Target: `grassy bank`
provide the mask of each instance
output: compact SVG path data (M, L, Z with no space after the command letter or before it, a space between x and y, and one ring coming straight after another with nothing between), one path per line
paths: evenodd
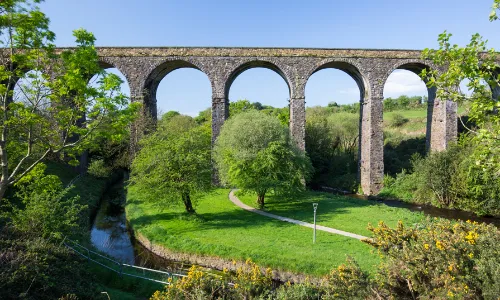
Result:
M83 175L73 182L73 187L69 193L68 197L80 196L80 204L87 205L88 209L83 211L80 220L81 225L90 228L91 226L91 215L98 207L100 199L107 184L107 178L98 178L88 175ZM63 184L65 187L80 174L74 168L66 164L50 162L47 165L46 173L58 176Z
M218 190L198 201L196 206L197 214L192 216L185 213L181 207L168 208L141 201L140 191L129 189L126 209L128 218L134 230L140 233L155 243L177 252L214 256L229 260L245 261L249 257L258 264L275 269L313 275L324 275L333 267L345 262L346 254L354 257L364 270L373 271L379 260L378 256L371 253L371 247L355 239L318 231L317 243L313 245L311 229L261 216L238 208L228 200L229 190L225 189Z
M108 270L103 267L75 256L75 260L82 260L81 267L86 268L88 272L92 277L87 279L94 283L96 287L96 299L108 299L107 293L111 299L128 299L147 298L155 291L163 287L159 284L125 276L121 277L116 273ZM80 222L82 230L79 236L74 237L87 247L92 247L90 243L89 229L91 225L93 213L97 210L104 191L109 185L113 178L98 178L88 175L84 175L75 180L72 188L69 194L72 197L78 195L80 198L80 203L89 206L86 210L82 211L80 218ZM58 176L64 185L67 185L79 175L73 167L60 163L48 163L46 173Z
M317 216L317 224L370 237L371 233L367 228L368 223L372 223L375 226L379 221L383 221L391 227L395 227L400 219L405 225L417 223L423 219L424 215L421 213L412 212L406 209L390 207L386 205L371 201L326 193L307 191L302 194L289 199L273 195L266 197L266 206L265 210L274 214L299 220L312 223L313 221L313 207L312 203L318 203ZM244 194L237 193L238 198L243 202L253 207L257 207L256 200L256 195L249 193Z

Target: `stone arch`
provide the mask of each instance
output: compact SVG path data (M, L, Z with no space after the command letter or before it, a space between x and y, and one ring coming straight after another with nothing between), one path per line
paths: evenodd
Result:
M371 174L367 180L365 174L371 172L376 168L367 167L363 168L363 164L370 161L367 157L371 157L371 152L369 155L365 154L366 149L370 149L369 144L373 135L364 133L362 132L370 128L363 123L363 119L372 120L372 116L369 108L364 114L364 108L362 104L366 101L370 102L371 89L369 79L363 72L363 68L355 60L349 59L335 58L337 59L320 60L310 71L305 78L306 79L304 87L308 84L309 80L313 74L325 69L335 69L343 72L350 76L355 82L359 90L359 100L360 105L359 118L358 147L358 152L357 181L362 185L364 193L367 194L378 193L378 188L373 188L372 178ZM364 117L365 114L371 116L368 118ZM373 115L373 119L377 119L375 115ZM362 171L365 169L369 171Z
M198 70L205 74L210 82L210 83L213 88L213 84L208 72L205 71L203 67L194 61L179 59L172 59L164 61L165 60L153 67L147 76L143 84L142 90L144 91L144 98L143 103L153 120L157 120L157 112L156 93L159 85L162 79L170 73L178 69L185 68L190 68Z
M421 72L424 70L429 70L438 69L430 63L420 60L405 60L403 61L399 61L391 66L384 75L384 78L381 78L382 83L382 90L387 82L389 76L396 70L404 70L412 72L420 77ZM436 87L427 87L428 93L428 99L429 103L433 103L435 99L436 93ZM425 78L421 80L423 80L426 85L427 81Z
M100 58L98 62L100 67L105 70L108 69L114 68L118 70L125 78L126 82L125 82L130 88L131 86L131 82L129 74L118 64L114 63L110 61L105 58Z
M236 66L228 76L225 82L224 96L227 100L229 97L229 91L235 79L242 73L250 69L257 68L265 68L275 72L282 77L286 84L289 90L289 95L291 95L293 91L293 87L291 83L290 77L285 72L285 68L278 63L260 59L254 59L256 60L251 60L240 64Z
M342 59L333 59L329 60L324 60L319 62L311 72L307 74L305 86L307 82L312 75L320 70L327 69L331 68L343 71L351 77L356 83L360 91L360 99L361 101L365 98L369 97L370 89L368 80L361 71L361 68L356 62Z
M436 101L436 87L427 87L428 95L427 117L426 134L426 147L427 151L441 151L446 149L451 141L455 141L457 136L457 103L444 99L440 99L443 101ZM384 85L384 87L390 74L395 70L400 69L410 71L418 75L425 69L443 71L429 61L414 59L408 59L406 60L398 60L386 73L382 81ZM424 83L427 83L427 79L423 78Z
M401 69L413 72L417 75L419 75L422 70L426 69L430 70L439 69L434 65L431 62L422 60L414 59L408 59L406 60L399 60L395 63L390 66L385 75L384 82L386 81L389 76L394 70Z

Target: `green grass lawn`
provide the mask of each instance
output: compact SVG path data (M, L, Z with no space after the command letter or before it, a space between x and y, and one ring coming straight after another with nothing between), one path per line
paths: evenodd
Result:
M408 209L390 207L384 204L362 199L358 199L326 193L308 191L300 195L287 200L277 196L266 196L266 211L278 215L312 223L313 221L313 207L312 203L318 203L317 216L317 224L370 237L371 233L367 228L368 223L372 223L375 227L379 221L383 221L392 227L396 226L398 220L402 220L404 224L413 224L418 222L425 218L423 214L409 211ZM243 202L250 206L257 207L256 202L256 196L250 193L243 194L237 193L238 198Z
M263 266L300 273L314 275L324 275L332 268L344 263L347 255L353 256L363 269L370 272L374 271L379 259L370 246L354 239L319 231L317 235L317 244L312 244L312 229L276 220L248 212L234 205L228 198L229 189L219 189L199 200L196 205L197 215L187 215L181 207L168 208L140 201L140 192L130 187L126 207L127 217L134 230L142 234L152 241L174 251L215 256L225 259L244 261L248 258Z

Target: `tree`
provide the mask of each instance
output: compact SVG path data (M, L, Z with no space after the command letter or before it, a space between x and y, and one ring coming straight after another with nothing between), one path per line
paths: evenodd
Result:
M452 45L450 41L451 35L445 31L438 37L439 45L439 50L425 49L423 53L423 58L432 60L441 70L424 70L420 76L426 79L429 87L437 87L437 98L451 100L459 103L470 102L469 119L473 121L477 127L468 129L472 137L471 141L475 144L473 154L478 170L486 171L498 177L500 173L500 115L498 111L500 107L499 99L493 99L489 87L496 88L500 87L500 75L498 63L498 54L492 49L487 49L487 44L479 34L474 34L469 44L464 47ZM468 81L467 87L473 94L468 96L460 90L460 83L464 80ZM497 19L496 14L500 1L495 0L490 20Z
M220 176L222 182L245 190L254 191L257 195L257 202L260 208L264 207L266 193L272 190L278 193L289 193L304 189L303 180L309 176L312 167L308 158L303 151L299 150L291 140L286 127L282 125L278 119L258 111L250 111L236 115L225 122L216 141L214 149L214 156Z
M55 36L49 29L49 19L33 5L41 1L33 0L7 0L0 2L0 31L3 49L0 58L0 157L1 163L0 202L8 187L13 185L49 156L65 155L73 158L84 150L90 148L101 138L120 140L126 133L128 125L134 118L139 104L128 105L127 97L120 92L121 80L115 75L105 73L99 66L97 53L94 47L95 36L82 29L75 30L76 48L57 52L53 43ZM100 75L100 81L94 86L88 85L89 79L96 74Z
M168 112L162 115L161 119L164 120L168 120L175 116L181 115L180 114L180 113L176 111L168 111Z
M188 213L194 213L193 199L205 193L211 189L211 135L209 126L197 126L195 121L191 117L179 115L173 117L167 122L158 127L157 131L141 141L141 149L132 164L130 182L130 186L140 191L144 200L169 205L182 202Z
M231 102L229 106L229 114L230 116L234 116L240 113L251 110L255 110L257 109L249 100L243 99L244 100L240 100L233 102Z

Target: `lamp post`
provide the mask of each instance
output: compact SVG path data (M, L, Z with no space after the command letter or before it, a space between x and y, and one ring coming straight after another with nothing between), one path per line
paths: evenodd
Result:
M318 205L318 203L313 203L314 215L314 222L313 239L313 243L317 242L316 241L316 213Z

